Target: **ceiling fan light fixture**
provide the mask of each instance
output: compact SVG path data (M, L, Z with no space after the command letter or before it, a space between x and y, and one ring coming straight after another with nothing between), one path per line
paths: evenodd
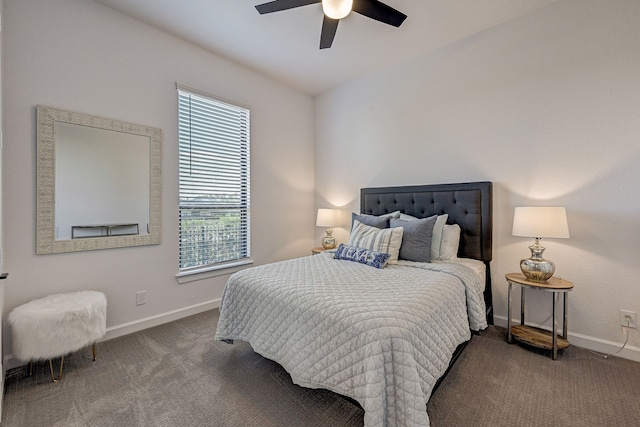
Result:
M346 17L352 11L353 0L322 0L322 5L324 14L328 17L332 19L342 19Z

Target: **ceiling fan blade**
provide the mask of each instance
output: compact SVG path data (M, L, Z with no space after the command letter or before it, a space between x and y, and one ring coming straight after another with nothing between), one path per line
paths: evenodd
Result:
M353 5L352 10L370 18L386 24L398 27L403 23L407 16L401 12L377 0L353 0Z
M259 13L263 14L281 11L293 8L304 6L311 4L317 3L321 3L322 0L275 0L270 2L258 5L255 6Z
M329 18L325 15L323 19L322 32L321 31L320 49L331 48L337 29L340 20Z

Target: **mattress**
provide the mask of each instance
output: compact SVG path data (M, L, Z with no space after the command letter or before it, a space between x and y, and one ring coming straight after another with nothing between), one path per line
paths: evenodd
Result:
M478 276L480 281L484 284L486 268L484 262L478 260L467 258L455 258L455 259L443 261L432 261L435 263L445 263L460 264L465 266L473 270Z
M456 346L470 339L470 330L481 330L487 327L483 297L484 277L462 262L420 263L402 263L379 269L353 262L333 259L331 252L260 266L237 272L230 277L223 294L215 339L230 342L236 339L249 342L256 352L281 364L290 374L294 383L311 388L324 388L355 399L365 410L365 426L429 426L426 405L436 382L445 372Z

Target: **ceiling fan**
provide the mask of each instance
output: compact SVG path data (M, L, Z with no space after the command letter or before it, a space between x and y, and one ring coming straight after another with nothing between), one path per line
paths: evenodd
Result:
M324 15L320 43L320 49L331 48L337 29L339 21L353 11L383 23L397 27L401 25L408 16L391 7L377 0L275 0L255 6L260 14L266 14L317 3L322 3Z

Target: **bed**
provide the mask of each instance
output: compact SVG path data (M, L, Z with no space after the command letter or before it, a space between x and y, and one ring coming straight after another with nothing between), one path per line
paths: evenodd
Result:
M380 217L398 212L420 219L447 214L446 223L460 226L457 259L428 262L400 260L383 268L338 259L330 252L250 268L234 274L230 277L223 294L215 339L231 343L235 340L247 341L257 353L282 365L291 375L293 382L304 387L329 389L357 401L365 409L364 426L429 426L426 404L438 383L474 333L493 323L490 276L492 213L492 186L490 182L396 187L368 188L361 189L361 215Z

